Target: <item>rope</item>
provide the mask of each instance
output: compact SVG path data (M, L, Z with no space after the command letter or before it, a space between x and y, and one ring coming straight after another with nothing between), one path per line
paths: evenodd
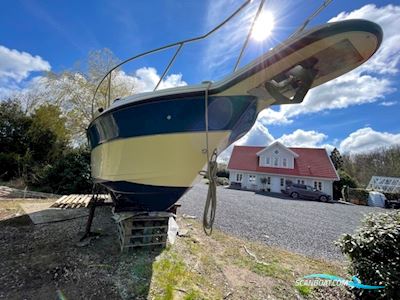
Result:
M205 115L206 145L206 149L203 149L203 153L205 152L207 156L207 170L205 173L204 171L200 172L201 175L205 175L209 181L209 185L208 190L203 216L203 229L206 235L211 235L215 218L217 201L216 196L216 188L217 158L217 149L214 149L210 158L209 140L208 107L209 89L212 83L209 81L205 91Z
M216 185L217 161L216 163L217 156L217 152L216 148L213 152L211 160L208 162L207 177L209 181L209 185L208 190L204 211L203 218L203 229L206 234L211 236L216 213L217 199L216 194L216 189L217 183Z

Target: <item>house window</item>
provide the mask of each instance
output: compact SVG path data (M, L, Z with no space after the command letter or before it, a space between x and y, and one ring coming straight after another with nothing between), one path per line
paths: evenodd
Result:
M254 184L256 180L256 176L254 175L249 175L249 179L248 180L250 184Z
M279 164L279 158L274 158L274 166L278 166Z
M242 175L243 174L240 173L236 174L236 180L237 182L241 182L242 180Z
M280 178L280 186L284 186L284 178Z
M266 165L270 165L270 157L265 157L265 163Z
M271 177L267 177L267 184L270 185L271 183Z
M322 188L322 182L314 181L314 188L320 190L321 192Z
M282 163L283 167L287 167L287 158L283 158Z
M298 179L297 182L299 184L304 184L305 183L304 180L302 180Z
M280 151L276 150L273 152L277 155L280 153L278 152Z

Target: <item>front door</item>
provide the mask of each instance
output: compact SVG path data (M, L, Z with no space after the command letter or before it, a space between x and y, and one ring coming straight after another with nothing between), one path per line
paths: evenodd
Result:
M281 192L280 179L279 177L271 177L271 192L273 192L280 193Z

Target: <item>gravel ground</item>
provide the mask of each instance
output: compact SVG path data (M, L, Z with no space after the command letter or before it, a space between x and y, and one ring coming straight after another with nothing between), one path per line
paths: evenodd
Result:
M344 233L352 233L358 226L364 214L368 213L384 211L383 209L363 206L348 205L337 203L322 203L314 201L285 199L257 194L253 192L234 190L218 187L217 192L218 203L215 227L224 231L247 239L260 241L266 244L281 247L285 249L312 257L333 260L341 260L345 259L338 248L332 243ZM202 183L193 187L180 201L182 206L179 212L196 216L201 220L208 186Z

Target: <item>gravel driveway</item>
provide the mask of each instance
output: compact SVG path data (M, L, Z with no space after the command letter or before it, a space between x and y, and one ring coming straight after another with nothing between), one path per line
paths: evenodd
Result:
M257 240L269 245L279 246L288 250L313 257L334 260L343 260L344 258L340 251L333 243L342 233L352 233L358 226L364 214L374 212L384 211L383 209L370 207L340 204L322 203L313 201L284 199L261 195L248 191L241 191L218 187L217 191L218 203L215 227L229 233L252 240ZM202 183L193 187L180 201L182 206L179 212L196 216L201 220L208 186Z

